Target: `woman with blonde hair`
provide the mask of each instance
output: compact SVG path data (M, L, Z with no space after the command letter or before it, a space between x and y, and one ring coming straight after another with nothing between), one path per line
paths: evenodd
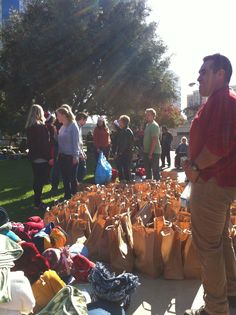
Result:
M28 146L29 150L28 157L32 164L33 174L33 179L34 201L35 209L44 209L46 204L43 204L41 199L42 195L43 186L47 183L49 176L50 165L54 164L53 163L53 153L51 147L53 142L51 138L50 133L47 128L45 124L45 120L43 108L39 104L35 104L31 106L25 127L26 129Z
M77 168L80 154L79 143L79 129L74 116L69 105L64 104L59 108L56 111L58 121L62 124L58 134L58 141L59 163L63 181L64 189L64 198L67 200L71 198L71 196L77 192L77 177L76 179L77 172Z

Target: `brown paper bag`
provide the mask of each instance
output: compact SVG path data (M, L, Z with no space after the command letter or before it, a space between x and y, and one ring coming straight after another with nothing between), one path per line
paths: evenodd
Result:
M191 215L190 213L185 211L181 211L177 216L177 220L174 224L174 225L176 228L179 227L180 239L182 241L186 241L188 238L190 232L189 232L191 228Z
M181 249L181 243L178 231L174 231L171 227L166 227L161 231L162 239L161 250L164 267L164 278L166 279L170 279L181 280L184 278L183 265Z
M87 246L89 254L89 258L92 260L98 260L99 258L99 243L102 237L103 232L105 227L106 221L101 215L100 217L98 217L94 225L93 225L91 233L85 243L85 246ZM105 248L104 250L110 250Z
M130 245L129 242L133 237L130 235L126 235L127 231L130 233L130 231L128 227L126 229L126 233L122 226L123 225L128 223L125 221L121 225L121 219L117 219L114 225L107 229L109 231L110 251L110 264L112 269L116 272L120 273L124 271L128 272L132 272L134 264L134 260L133 249Z
M150 222L154 220L153 219L155 211L154 204L151 202L147 202L135 215L132 219L132 223L134 224L138 219L139 218L141 218L142 221L144 225L145 225Z
M134 254L135 260L134 265L137 270L152 277L158 277L162 273L163 269L163 265L161 253L161 237L160 232L163 227L164 217L154 218L154 227L145 227L141 219L138 220L133 226L134 248Z
M192 241L192 236L193 235L189 234L184 249L184 277L188 279L201 279L201 267L198 255L197 255L195 247Z
M153 228L148 228L144 226L144 225L137 222L133 226L134 248L134 265L136 270L148 275L152 277L157 277L158 273L156 268L154 255L155 247L155 233Z
M164 211L166 220L170 220L171 221L175 220L178 214L181 207L181 204L180 199L173 196L169 196L166 204L165 209Z

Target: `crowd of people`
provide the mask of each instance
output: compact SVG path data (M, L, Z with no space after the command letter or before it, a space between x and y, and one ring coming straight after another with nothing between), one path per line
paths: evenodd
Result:
M190 309L185 311L184 315L230 315L229 306L236 307L236 258L229 233L230 217L230 206L236 199L236 161L235 157L236 149L236 94L228 87L232 73L232 67L228 58L219 54L204 57L199 73L198 81L201 96L208 97L207 102L201 106L191 124L189 144L186 137L182 137L181 142L176 150L176 167L180 167L182 163L187 178L191 185L190 202L192 237L198 255L200 259L205 305L196 310ZM82 172L85 172L87 157L83 149L83 144L81 128L86 122L87 116L84 112L74 115L69 105L63 105L56 110L55 123L51 115L45 115L42 106L34 104L31 108L26 125L29 153L29 158L32 164L33 176L34 201L36 210L42 206L42 190L49 177L50 166L54 168L56 174L57 164L63 180L65 199L69 199L77 190L77 184ZM130 117L123 115L114 123L114 132L110 132L104 117L99 117L93 134L94 154L96 160L101 150L108 159L111 152L117 165L120 180L130 180L132 153L134 142L134 135L130 127ZM166 164L170 167L170 151L173 138L166 127L162 127L162 133L156 119L156 112L152 107L145 110L146 125L143 134L142 146L144 167L146 172L146 179L160 179L159 158L163 168Z
M35 104L31 106L26 125L29 153L28 157L32 164L33 176L34 203L36 210L45 207L42 201L42 194L43 186L50 181L52 186L51 193L56 193L58 189L60 178L62 178L64 190L64 199L68 200L77 192L79 183L83 180L87 172L86 163L87 157L84 148L82 133L82 127L86 124L88 116L85 112L79 112L75 115L69 105L65 104L58 108L54 115L48 111L44 112L42 106ZM130 127L130 117L126 115L121 115L118 119L113 122L113 130L109 129L105 116L99 116L94 131L88 134L89 144L88 151L93 152L96 164L101 151L108 161L111 156L115 163L118 172L119 180L131 181L132 162L133 152L135 145L138 149L140 154L147 179L160 179L160 169L165 167L165 159L167 159L167 164L169 168L171 163L170 157L171 143L173 138L167 127L163 126L161 131L159 125L155 120L156 116L156 112L152 107L145 110L145 127L143 131L139 129L134 133ZM182 156L187 156L188 152L187 138L183 138L176 151L176 165L178 168L182 165L180 160ZM161 168L159 165L160 158L162 162Z

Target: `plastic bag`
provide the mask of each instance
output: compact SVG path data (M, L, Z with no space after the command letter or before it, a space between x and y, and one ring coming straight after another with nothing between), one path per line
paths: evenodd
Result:
M110 182L112 177L112 167L108 161L107 160L102 151L100 151L97 165L95 173L95 183L98 184L104 184Z
M181 201L181 206L184 207L189 208L190 197L191 191L191 182L188 182L188 183L185 188L180 197Z

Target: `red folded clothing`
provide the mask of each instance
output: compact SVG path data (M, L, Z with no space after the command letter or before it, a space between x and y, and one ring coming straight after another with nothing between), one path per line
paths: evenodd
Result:
M73 261L72 274L77 281L80 282L88 282L88 276L91 269L95 267L95 264L88 259L84 256L80 254L78 254L72 258Z
M12 269L13 271L17 271L19 270L24 272L25 276L29 279L30 283L32 283L38 279L43 272L50 269L50 265L48 261L45 257L41 255L36 247L33 243L27 242L22 242L21 245L24 251L22 255L19 259L15 261L15 265Z
M31 218L30 216L24 224L25 227L27 231L30 230L37 230L37 232L36 233L45 227L44 222L39 216L32 216Z

